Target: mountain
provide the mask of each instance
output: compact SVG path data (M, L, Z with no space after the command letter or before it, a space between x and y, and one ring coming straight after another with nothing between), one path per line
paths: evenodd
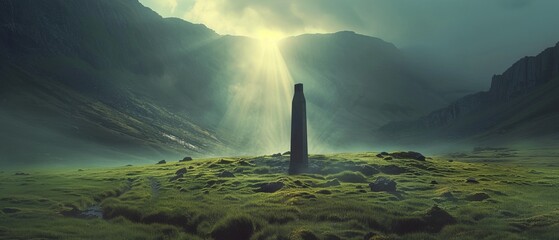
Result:
M268 101L269 92L259 91L267 75L256 75L257 81L248 81L260 63L256 57L262 51L260 41L245 37L219 35L203 25L193 24L177 18L163 18L136 0L52 0L48 1L6 0L0 2L0 129L0 162L44 164L50 163L97 162L126 162L131 159L151 161L188 155L199 156L254 153L259 154L285 150L289 143L283 138L281 147L267 142L271 148L262 149L263 131L267 138L276 138L276 133L289 131L285 119L261 120L259 114L276 111L260 103L261 111L251 111L259 103ZM330 34L311 34L288 38L280 42L277 49L285 65L272 66L281 76L286 68L293 82L304 82L309 110L309 124L316 137L311 144L341 149L348 146L368 146L372 130L388 122L418 117L446 104L427 84L415 75L402 53L393 45L379 39L350 32L341 32ZM283 93L285 102L272 103L274 107L288 113L292 86L288 86ZM242 103L234 100L256 92L263 96ZM243 91L251 86L253 91ZM249 128L240 128L239 123Z
M178 19L164 19L136 1L1 1L0 9L1 91L1 152L0 161L34 161L42 163L65 160L70 161L72 157L101 159L160 158L176 153L202 155L226 146L209 129L196 124L186 112L190 108L205 105L195 103L192 99L205 100L197 89L180 88L179 80L165 82L169 87L165 87L161 80L177 51L187 51L196 45L220 36L201 25L194 25ZM193 57L183 54L182 72L194 72L208 67L195 63ZM183 110L176 109L179 104L186 106Z
M316 129L321 132L323 139L332 139L332 145L350 145L354 142L358 145L369 141L373 130L391 121L414 118L429 112L435 108L444 106L447 102L443 99L423 81L415 73L402 52L392 44L377 38L362 35L351 32L346 31L333 34L310 34L285 39L280 46L287 65L296 81L305 83L311 104L316 111L311 113L311 117L318 119L323 123Z
M547 143L559 139L559 107L559 53L559 43L553 47L547 49L536 56L523 58L515 63L502 74L493 76L491 87L488 91L481 92L466 96L446 107L431 113L417 120L394 122L386 125L379 129L377 136L387 142L396 144L426 145L439 142L468 143L480 144L494 142L504 144Z

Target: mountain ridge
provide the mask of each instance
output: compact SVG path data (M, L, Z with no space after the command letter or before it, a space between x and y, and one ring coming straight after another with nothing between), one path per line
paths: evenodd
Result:
M558 102L553 94L559 91L556 86L559 81L559 42L553 47L548 48L535 56L525 57L517 61L503 73L493 76L490 90L472 94L464 97L444 108L435 111L416 120L390 123L380 128L377 134L397 142L396 138L404 138L403 142L409 143L418 142L420 138L439 138L456 140L461 138L480 139L487 141L498 138L504 142L512 142L512 139L501 139L505 136L511 137L513 133L508 133L516 128L521 129L523 124L528 124L528 119L535 119L558 114L552 103ZM533 126L533 131L539 133L531 135L529 139L521 139L525 141L535 140L545 135L552 135L558 131L545 130ZM535 109L539 109L537 114L527 114ZM554 124L548 121L549 124L541 124L552 128ZM500 125L508 122L507 126ZM522 118L512 121L517 117ZM539 101L534 99L544 99ZM517 112L512 111L516 108Z

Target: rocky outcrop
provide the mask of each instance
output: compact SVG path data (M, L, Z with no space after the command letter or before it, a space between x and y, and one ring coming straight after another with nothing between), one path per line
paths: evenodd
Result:
M445 108L433 112L417 120L412 121L396 122L390 123L380 128L378 133L386 138L393 137L419 136L428 131L432 132L435 129L442 129L466 118L473 116L469 121L463 121L459 124L454 124L453 129L445 129L445 133L440 133L457 137L474 134L478 132L486 130L499 123L502 119L494 118L487 115L487 114L503 105L510 104L517 100L533 92L536 88L553 81L559 81L559 42L554 47L548 48L536 56L522 58L514 64L502 74L493 76L491 87L488 91L480 92L466 96L456 101ZM475 119L476 114L484 111L486 112L484 116L476 120Z
M423 119L423 124L428 127L432 127L443 126L462 116L496 104L503 103L524 95L528 93L536 87L539 86L559 77L559 43L554 47L548 48L537 56L529 57L525 57L514 64L502 74L493 76L491 87L488 92L481 92L466 96L458 100L447 107L434 112Z

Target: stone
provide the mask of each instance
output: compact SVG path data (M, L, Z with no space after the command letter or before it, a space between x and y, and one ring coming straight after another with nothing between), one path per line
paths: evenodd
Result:
M484 193L475 193L467 196L466 195L466 200L471 201L482 201L487 199L491 197L488 194Z
M371 176L375 174L378 174L380 171L373 167L368 165L362 165L358 170L358 171L367 176Z
M434 180L429 183L431 184L438 184L438 182Z
M182 168L178 170L174 173L177 175L182 175L187 173L187 169L186 168Z
M273 193L278 191L282 189L285 185L283 182L273 182L269 183L261 184L259 189L255 190L255 192Z
M328 194L326 195L331 194L333 193L331 191L326 189L323 189L318 191L315 193L322 194Z
M409 152L397 152L390 154L393 158L400 159L412 159L420 161L425 161L425 156L420 153L411 151L407 151Z
M457 222L455 218L449 214L449 213L435 205L430 209L428 210L426 214L420 217L397 219L393 222L392 226L392 230L398 234L402 234L414 232L426 232L435 233L440 231L445 226L450 224L454 224Z
M181 160L178 162L184 162L191 161L194 159L191 157L187 156L185 157Z
M254 165L244 160L240 160L238 163L239 165L244 166L251 166Z
M456 199L452 193L450 192L445 192L441 194L441 197L448 200L452 200Z
M290 155L289 174L300 174L306 172L308 169L308 151L307 132L306 109L306 102L303 89L303 84L300 83L295 85L295 90L292 102L292 110L291 133L291 144Z
M157 163L158 164L166 164L166 160L162 160Z
M382 192L380 191L389 192L395 192L397 183L394 181L385 177L380 177L376 179L374 183L370 183L369 186L373 192Z
M385 157L381 154L377 154L376 157L380 158L384 158Z
M218 173L218 177L227 178L231 178L236 176L231 172L229 171L224 171L222 172L219 174Z
M425 216L423 216L423 220L425 221L428 226L428 231L431 232L438 232L445 226L449 224L454 224L457 222L456 219L447 212L436 205L435 205L427 212Z
M283 155L280 153L275 153L277 154L273 154L270 156L275 157L280 157Z
M407 171L405 168L397 166L398 165L385 165L387 166L382 166L380 167L380 171L386 174L396 175L399 174L407 172Z
M283 155L289 155L292 153L289 151L287 151L282 154Z
M393 158L391 157L387 157L383 159L388 161L389 160L393 160Z
M333 179L326 182L327 183L322 184L322 186L327 187L337 186L341 185L341 184L338 179Z
M470 178L472 177L466 179L466 183L478 184L479 182L474 178Z
M384 156L386 156L391 155L389 153L385 152L381 152L380 154Z
M5 207L7 208L3 208L2 211L3 212L7 214L20 212L22 210L15 208Z

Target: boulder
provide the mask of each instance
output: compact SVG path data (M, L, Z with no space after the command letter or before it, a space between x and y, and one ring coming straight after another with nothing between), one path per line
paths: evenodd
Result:
M425 161L425 156L420 153L411 151L407 151L409 152L397 152L390 154L393 158L400 159L412 159L420 161Z
M333 179L326 182L327 183L322 184L322 186L327 187L337 186L341 185L341 184L338 179Z
M227 178L231 178L236 176L231 172L229 171L224 171L220 173L219 172L218 177Z
M166 164L166 160L162 160L157 163L158 164Z
M395 192L397 183L394 181L390 179L384 177L380 177L376 179L374 183L370 183L369 186L373 192L382 192L380 191L389 192Z
M467 196L466 195L466 200L471 201L482 201L491 197L488 194L484 193L475 193Z
M183 175L187 173L187 169L186 168L182 168L178 170L175 172L175 175Z
M380 171L371 166L367 165L362 165L364 166L359 167L358 171L367 176L370 176L376 174L380 173L378 172Z
M181 161L180 159L179 162L184 162L191 161L194 159L192 157L186 156L188 157L184 157Z
M478 184L480 182L478 181L474 178L471 177L466 179L466 183Z
M445 226L450 224L454 224L457 222L455 218L449 214L449 213L435 205L430 209L427 212L424 216L420 217L398 219L393 222L392 226L392 230L398 234L402 234L414 232L426 232L435 233L440 231Z
M259 189L255 190L255 192L273 193L278 191L284 187L286 185L282 182L273 182L269 183L261 184Z

